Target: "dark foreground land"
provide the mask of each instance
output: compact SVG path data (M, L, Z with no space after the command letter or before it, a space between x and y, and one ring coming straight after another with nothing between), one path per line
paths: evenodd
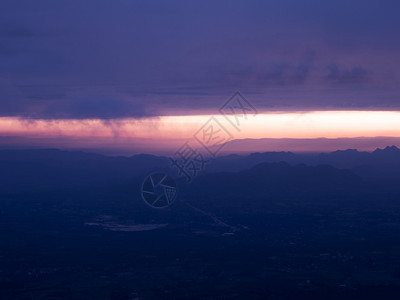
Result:
M235 171L218 171L200 176L189 185L179 180L179 198L169 209L157 210L148 207L140 197L140 186L143 179L141 170L114 169L118 162L108 163L106 157L66 153L37 156L37 152L28 158L26 154L13 156L1 161L0 220L0 299L174 299L195 298L218 299L397 299L400 292L400 189L394 174L393 179L365 178L356 169L344 170L328 166L316 166L268 162Z

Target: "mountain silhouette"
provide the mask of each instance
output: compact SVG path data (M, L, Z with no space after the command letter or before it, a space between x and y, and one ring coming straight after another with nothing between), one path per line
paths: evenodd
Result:
M162 171L179 177L177 170L170 167L170 163L167 157L156 156L145 154L141 154L128 157L119 156L115 157L77 151L63 151L55 149L43 149L41 150L0 150L0 186L2 190L12 189L17 186L22 189L44 187L44 181L46 186L81 185L92 183L116 182L120 180L140 180L152 172ZM348 169L362 178L366 179L386 181L390 180L394 181L400 179L400 149L395 146L389 146L383 149L377 149L372 152L361 152L354 149L340 150L328 153L308 153L276 152L254 153L247 155L230 155L218 157L207 163L202 174L225 172L237 172L249 169L263 163L275 163L284 162L288 164L280 167L287 168L301 164L312 166L327 165L339 169ZM307 173L310 169L304 168L300 171ZM301 178L301 174L296 174Z

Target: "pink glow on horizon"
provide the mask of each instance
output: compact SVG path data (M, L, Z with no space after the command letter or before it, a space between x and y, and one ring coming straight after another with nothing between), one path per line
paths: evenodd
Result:
M247 120L241 119L240 132L236 131L222 116L215 115L226 128L231 132L235 139L254 138L317 138L324 137L328 138L389 136L394 137L400 137L400 112L396 111L313 111L311 112L279 112L259 114L255 117L248 116ZM115 119L109 120L91 119L35 120L5 117L0 118L0 136L49 137L72 137L81 138L85 137L157 139L163 140L189 139L212 115L193 115L191 116L163 116L154 118L134 119Z

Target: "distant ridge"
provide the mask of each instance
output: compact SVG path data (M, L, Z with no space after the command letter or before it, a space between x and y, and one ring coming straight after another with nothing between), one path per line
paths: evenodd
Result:
M167 157L144 154L133 155L129 157L121 156L109 156L79 151L68 151L53 149L37 149L33 150L0 150L0 173L3 177L4 183L10 179L11 174L17 175L22 183L25 179L28 184L34 183L40 176L52 176L55 180L57 176L61 179L72 177L81 180L93 180L103 173L108 175L104 178L135 177L140 179L152 172L161 171L179 177L178 171L171 167ZM295 153L287 151L273 152L258 152L245 155L229 155L216 157L206 164L201 174L220 172L234 172L246 170L263 163L277 163L284 162L291 165L305 164L309 166L328 165L340 169L350 169L358 175L367 178L375 177L381 179L390 178L394 180L400 180L400 149L394 145L374 149L372 152L360 151L355 149L337 150L331 152L313 153Z
M119 156L117 155L130 156L134 154L146 153L167 156L175 153L178 148L187 141L187 139L177 138L167 144L157 139L143 139L133 138L109 139L97 137L89 137L85 139L76 139L68 137L50 138L41 137L33 138L9 136L0 136L0 149L43 149L54 148L72 151L83 151L108 155ZM310 152L308 153L332 152L338 149L357 149L360 151L372 151L378 148L384 148L388 145L393 145L400 146L400 137L355 137L353 138L317 138L313 139L275 138L249 139L238 139L232 140L225 145L219 153L220 155L237 154L248 154L256 152L264 152L287 151L299 153Z
M400 146L400 137L355 137L353 138L320 138L304 139L282 138L278 139L274 138L250 139L237 139L227 142L223 148L223 153L243 153L264 152L275 151L279 148L281 151L300 152L309 152L313 153L324 152L332 152L338 149L357 149L360 151L372 151L378 148L383 148L389 145L396 145Z

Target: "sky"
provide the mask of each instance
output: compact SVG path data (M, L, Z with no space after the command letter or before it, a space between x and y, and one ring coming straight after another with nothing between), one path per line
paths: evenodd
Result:
M138 144L152 139L146 151L154 152L175 140L189 138L208 117L219 114L219 108L238 90L258 111L257 121L253 121L234 138L326 138L387 136L400 137L397 127L396 112L400 110L400 22L398 1L306 1L194 1L78 0L39 1L1 0L0 5L0 136L26 138L24 145L28 147L33 138L52 139L51 146L65 147L73 138L76 148L86 138L92 138L94 149L97 140L109 138L109 143L118 144L117 139L128 138L134 141L129 145L135 153ZM0 146L12 147L10 139L1 139ZM358 121L349 125L348 119Z

